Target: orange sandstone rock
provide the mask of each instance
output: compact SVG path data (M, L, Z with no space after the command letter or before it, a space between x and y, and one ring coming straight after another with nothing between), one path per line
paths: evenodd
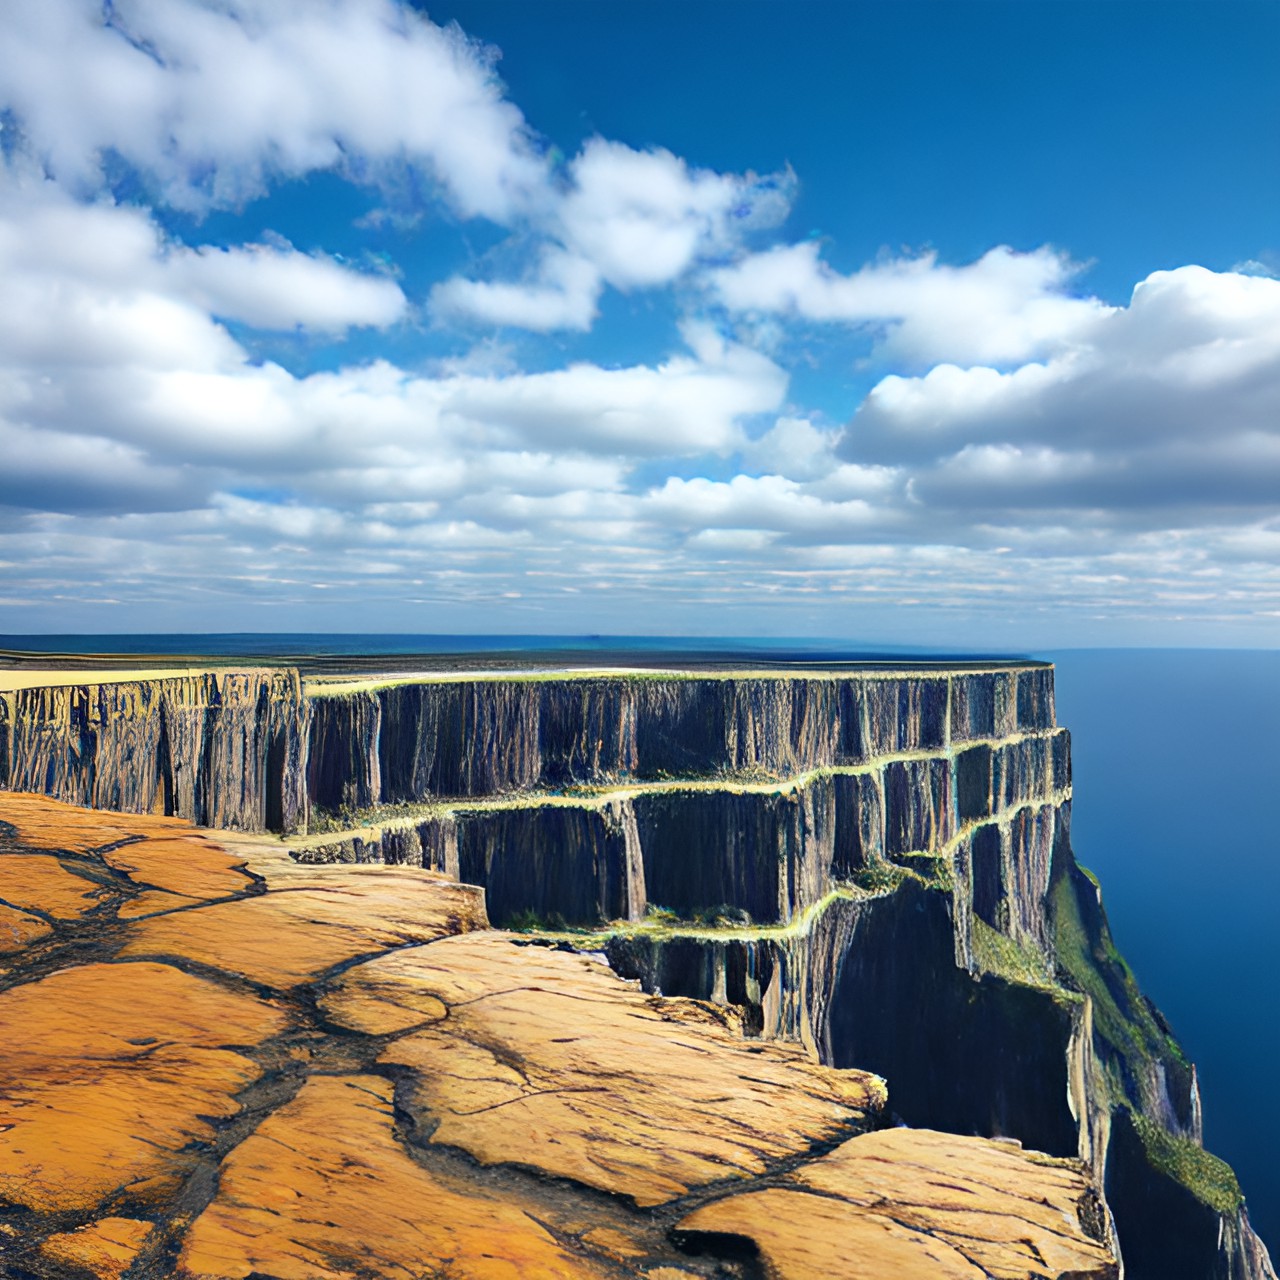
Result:
M37 794L5 791L0 797L0 818L14 827L20 842L33 848L78 853L88 853L125 839L146 835L192 834L194 829L183 819L150 815L123 814L81 808Z
M27 1257L40 1274L122 1280L155 1228L182 1242L177 1274L192 1280L417 1280L432 1274L467 1280L633 1277L670 1280L707 1273L701 1262L682 1267L661 1223L630 1207L663 1204L691 1189L747 1185L684 1216L682 1231L746 1236L757 1244L772 1280L817 1276L866 1280L1025 1280L1032 1276L1114 1277L1112 1258L1080 1225L1088 1187L1078 1167L997 1143L901 1130L854 1137L826 1156L805 1159L815 1146L857 1131L885 1099L876 1077L818 1067L798 1047L744 1040L734 1012L690 1001L649 998L596 961L486 932L481 891L409 868L298 866L271 840L204 835L175 820L89 813L42 798L0 794L0 818L19 830L18 849L0 853L0 944L13 974L23 946L52 932L37 910L59 921L58 935L115 963L81 963L0 994L0 1200L28 1208L51 1234ZM261 1069L244 1051L293 1026L299 1037L274 1048L287 1072L316 1073L220 1162L215 1198L186 1231L185 1181ZM515 1169L482 1171L448 1149L413 1153L395 1122L391 1081L349 1066L380 1050L367 1036L382 1036L380 1062L408 1072L399 1095L436 1145L571 1180L548 1182ZM283 989L322 977L334 964L371 955L322 990L318 1007L283 993L291 1012L243 993L238 976ZM97 865L122 898L116 913L85 914L108 893L75 869ZM184 973L167 959L195 961L230 976L225 984ZM246 866L267 891L247 898Z
M4 905L0 905L0 955L21 952L27 947L52 933L52 927L40 918Z
M97 905L107 891L92 881L65 868L59 860L51 855L10 853L0 856L0 898L8 905L40 911L58 920L71 920L82 916Z
M264 1004L163 965L144 964L91 964L59 972L0 994L0 1078L6 1082L0 1113L0 1198L35 1209L90 1210L118 1189L150 1179L179 1176L192 1164L183 1147L213 1135L210 1119L236 1114L234 1095L260 1074L255 1064L232 1048L256 1044L281 1028L284 1015Z
M217 899L241 893L251 888L254 882L243 870L245 860L223 850L216 844L193 831L184 834L139 840L103 854L103 860L114 869L122 871L137 883L199 899Z
M202 909L155 917L137 922L121 955L181 957L205 963L274 987L286 988L310 981L338 963L416 942L426 942L463 929L484 927L483 896L476 888L405 872L381 876L348 875L346 884L322 888L280 889L259 897L213 904Z
M240 1280L257 1273L283 1280L419 1280L423 1276L448 1275L451 1280L577 1280L609 1274L586 1257L575 1253L512 1201L477 1188L455 1186L413 1162L393 1134L392 1083L377 1076L312 1077L295 1098L270 1117L223 1162L217 1196L188 1230L176 1274L201 1280Z
M122 903L118 908L116 914L118 920L127 921L186 907L203 905L203 899L192 898L162 890L146 890Z
M816 1066L798 1046L745 1041L737 1021L725 1011L687 1000L651 999L596 960L539 947L514 946L510 935L487 933L453 938L386 956L351 969L337 982L327 1007L331 1017L364 1029L384 1016L389 1026L420 1012L423 992L440 998L448 1016L389 1045L380 1060L414 1070L414 1109L439 1121L431 1141L461 1148L485 1164L521 1163L655 1206L700 1185L763 1173L771 1163L847 1133L884 1104L884 1086L877 1076Z
M45 1259L70 1271L87 1273L101 1280L121 1280L154 1228L152 1223L129 1218L107 1217L71 1232L54 1234L45 1240L40 1250Z
M1114 1280L1119 1271L1107 1247L1090 1236L1081 1222L1081 1206L1090 1188L1078 1163L1025 1152L1015 1144L917 1130L895 1129L855 1137L821 1159L803 1165L776 1187L729 1197L700 1208L677 1224L680 1232L740 1235L755 1242L775 1280L807 1280L816 1275L842 1280L1034 1280L1049 1276Z

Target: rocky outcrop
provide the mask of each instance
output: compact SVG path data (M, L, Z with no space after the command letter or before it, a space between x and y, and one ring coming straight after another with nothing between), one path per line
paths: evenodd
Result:
M869 892L838 894L783 930L714 930L672 922L661 928L615 929L605 944L613 966L649 990L740 1005L754 1034L802 1041L833 1066L855 1062L887 1078L891 1112L911 1126L1015 1138L1039 1151L1086 1160L1105 1193L1129 1280L1270 1280L1275 1275L1265 1249L1251 1230L1232 1171L1201 1147L1199 1097L1194 1072L1157 1010L1141 994L1110 939L1097 886L1075 863L1069 839L1069 804L1019 806L1003 820L974 826L954 846L950 877L930 882L898 872Z
M953 744L1051 729L1054 721L1051 672L1040 666L991 671L867 673L806 677L772 674L737 676L659 675L449 679L396 683L383 688L319 691L310 748L313 797L319 805L415 802L581 785L726 776L789 778L819 768L857 764L893 754L939 752Z
M1116 1257L1085 1166L974 1138L878 1129L886 1095L876 1075L817 1064L799 1046L746 1039L735 1009L647 995L595 958L486 929L480 892L416 868L301 866L260 836L209 837L172 818L80 811L39 796L0 795L0 892L50 927L0 969L0 1073L6 1105L0 1132L0 1272L17 1280L318 1280L528 1277L532 1280L746 1280L763 1274L918 1280L991 1274L1014 1280L1116 1280ZM771 1226L754 1208L781 1200L787 1211ZM827 1251L808 1266L805 1247Z
M834 888L888 859L910 866L955 856L966 867L975 856L980 884L979 911L993 917L1023 903L1020 927L1039 929L1055 810L1070 791L1067 731L1049 727L981 744L873 757L857 765L825 766L783 783L720 780L633 782L576 796L537 791L467 801L433 802L408 818L370 809L362 826L294 843L304 860L405 862L454 871L487 888L492 917L504 926L523 919L590 927L615 918L636 918L653 904L687 919L731 917L762 923L785 923L824 899ZM318 701L312 734L329 735L331 722L324 699ZM353 701L349 709L368 719L374 703ZM1014 875L1032 876L1028 883L1013 883Z
M738 676L641 675L436 679L368 687L319 684L305 695L295 670L237 671L0 691L0 787L35 790L73 802L133 812L164 812L222 828L292 832L306 830L311 809L356 811L378 806L673 779L733 778L786 780L819 769L855 766L895 756L944 754L966 742L1043 735L1053 728L1052 673L1031 665L1003 670L937 673L926 670L795 677L767 673ZM909 795L930 768L904 760L886 781L894 797ZM1033 777L1043 760L999 763L994 786L1009 791L1009 777ZM899 825L909 816L900 804L889 816L891 839L909 843L922 833ZM948 783L941 774L923 779L935 789Z
M737 1235L756 1243L770 1276L783 1280L808 1280L815 1276L849 1276L864 1280L892 1280L922 1268L938 1280L963 1280L1034 1272L1061 1277L1117 1273L1099 1243L1060 1235L1060 1224L1090 1213L1100 1225L1105 1216L1096 1201L1082 1209L1068 1168L1061 1162L1030 1156L1014 1144L1002 1145L927 1131L892 1129L843 1145L822 1161L798 1171L769 1190L735 1195L698 1210L677 1225L685 1237ZM901 1176L907 1166L918 1172L912 1179ZM977 1223L994 1230L974 1232Z

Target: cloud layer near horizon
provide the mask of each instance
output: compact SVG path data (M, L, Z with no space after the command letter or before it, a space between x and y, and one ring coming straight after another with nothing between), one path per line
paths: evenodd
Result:
M0 601L17 624L93 626L85 606L115 602L117 625L287 627L343 629L851 632L911 640L915 616L933 618L929 638L1027 635L1153 635L1179 617L1265 643L1280 608L1280 280L1185 265L1149 275L1120 307L1089 296L1069 255L1047 245L1025 253L997 244L972 263L946 264L930 253L884 257L841 275L814 241L789 241L785 222L800 174L713 173L668 152L596 137L562 160L506 97L489 50L389 0L119 1L62 0L20 9L0 54L6 144L0 202ZM427 216L495 229L500 250L410 291L392 262L376 269L276 236L202 242L199 220L321 171L393 203L408 175L439 203ZM661 355L564 360L544 335L597 332L607 294L663 300L673 324ZM870 389L832 416L794 397L807 334L839 334ZM262 356L271 333L325 356L308 362ZM462 350L433 356L443 334ZM413 349L416 360L368 352ZM122 171L142 196L123 197Z

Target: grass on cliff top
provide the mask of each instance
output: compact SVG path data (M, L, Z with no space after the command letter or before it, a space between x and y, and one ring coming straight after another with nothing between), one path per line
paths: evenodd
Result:
M839 668L787 669L746 667L729 670L633 668L603 668L520 671L423 672L381 676L305 676L306 692L313 698L342 696L410 685L475 682L490 683L537 683L600 680L631 682L692 681L696 680L721 681L749 679L783 681L831 681L854 678L875 681L909 678L928 678L1013 671L1052 665L1014 661L1006 663L941 663L867 669Z
M1205 1150L1191 1139L1170 1134L1159 1124L1135 1112L1132 1118L1152 1166L1187 1188L1201 1202L1220 1213L1231 1214L1240 1209L1244 1199L1234 1172L1228 1164Z
M882 756L860 764L823 766L781 779L760 771L690 777L661 777L596 784L573 784L557 790L529 790L503 794L382 803L364 808L341 805L337 810L313 809L308 835L365 834L371 829L402 827L435 817L465 812L483 812L545 807L600 809L611 803L647 795L691 793L723 793L735 795L781 795L801 791L819 780L840 775L866 775L893 761L939 758L940 752L919 751Z

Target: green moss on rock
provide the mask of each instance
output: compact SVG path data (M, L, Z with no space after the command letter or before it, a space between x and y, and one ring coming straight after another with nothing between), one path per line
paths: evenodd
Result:
M1204 1204L1221 1213L1233 1214L1242 1206L1243 1198L1235 1173L1230 1166L1189 1138L1175 1136L1145 1116L1135 1113L1133 1119L1151 1165L1190 1191Z

